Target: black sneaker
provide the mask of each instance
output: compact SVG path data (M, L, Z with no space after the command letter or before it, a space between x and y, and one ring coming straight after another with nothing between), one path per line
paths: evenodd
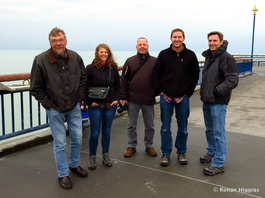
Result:
M169 164L170 160L170 156L169 155L165 155L165 154L161 157L160 162L160 166L167 167Z
M206 164L211 162L211 161L214 156L215 155L211 155L207 153L202 157L200 157L200 162Z
M187 161L186 154L184 153L178 153L178 160L179 164L183 165L187 165L188 163L188 159Z
M211 176L222 173L225 171L224 166L222 167L215 167L211 165L210 167L206 168L203 169L204 174L207 175Z

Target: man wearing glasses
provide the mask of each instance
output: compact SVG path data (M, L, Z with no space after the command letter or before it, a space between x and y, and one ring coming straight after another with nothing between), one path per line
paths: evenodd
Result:
M46 110L48 117L51 131L54 141L54 154L58 176L58 180L61 187L65 189L72 189L72 184L69 175L69 169L75 174L80 177L87 177L87 172L79 165L80 159L80 154L82 142L82 121L79 102L85 89L86 78L86 74L82 58L75 52L66 48L67 43L66 36L63 30L56 27L52 29L49 35L50 49L36 56L33 62L31 73L31 86L30 84L31 93L35 98ZM65 122L67 122L70 139L70 149L69 166L66 154L66 133Z

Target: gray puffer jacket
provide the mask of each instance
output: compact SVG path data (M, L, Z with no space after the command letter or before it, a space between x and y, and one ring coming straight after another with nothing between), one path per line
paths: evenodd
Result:
M238 76L238 71L236 63L234 57L227 52L226 51L228 43L227 41L224 41L223 45L220 46L214 53L209 49L203 52L202 55L206 58L204 66L202 82L200 92L202 102L209 104L228 104L230 100L232 91L238 84L239 77Z

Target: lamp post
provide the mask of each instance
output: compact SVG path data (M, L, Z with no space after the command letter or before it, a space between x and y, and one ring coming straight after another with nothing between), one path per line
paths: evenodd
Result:
M251 54L251 58L253 58L253 54L254 44L254 38L255 24L255 20L256 14L258 10L256 7L256 4L255 6L252 11L253 11L254 18L253 19L253 26L252 41L252 45Z

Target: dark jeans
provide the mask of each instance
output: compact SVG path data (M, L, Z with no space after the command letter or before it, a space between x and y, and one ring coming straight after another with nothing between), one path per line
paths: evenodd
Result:
M177 103L173 100L172 100L168 103L164 98L162 94L160 98L161 122L162 120L161 133L161 146L162 154L170 155L172 151L172 139L171 124L172 116L175 108L175 116L177 123L178 131L177 129L177 134L175 142L175 146L177 149L177 153L186 153L187 149L187 143L188 133L187 128L188 120L190 109L189 105L190 103L189 97L185 96L183 100L179 103Z
M106 105L103 106L105 107L101 108L98 106L94 107L88 106L88 110L90 117L90 129L89 150L89 155L96 155L96 152L98 144L98 138L100 134L101 130L102 131L101 138L102 149L102 153L108 153L109 151L110 139L110 135L112 123L116 112L117 106L116 104L113 108L109 109L106 108Z

